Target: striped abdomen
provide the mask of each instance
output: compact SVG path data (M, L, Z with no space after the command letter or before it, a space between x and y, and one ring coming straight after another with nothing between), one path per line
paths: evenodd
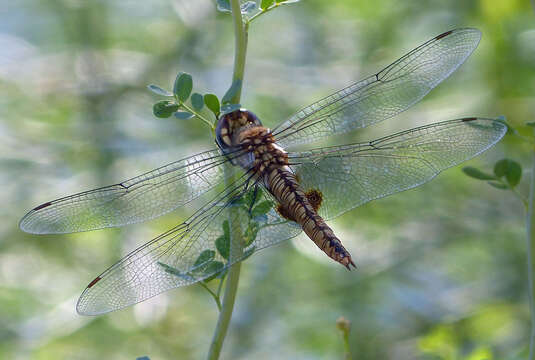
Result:
M278 211L284 217L300 224L304 231L315 244L331 258L350 269L349 265L355 266L348 251L343 246L332 230L318 214L317 211L321 203L321 194L313 190L306 193L300 187L294 174L285 167L279 166L273 166L265 176L265 181L267 186L279 203Z

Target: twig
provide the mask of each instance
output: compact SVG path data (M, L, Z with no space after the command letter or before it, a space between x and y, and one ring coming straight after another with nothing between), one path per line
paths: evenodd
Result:
M218 360L232 315L240 274L241 262L238 262L230 267L227 277L223 302L218 321L207 358L210 360ZM247 28L244 24L242 18L239 0L230 0L235 36L235 52L233 76L233 85L236 80L240 80L240 87L234 96L231 101L236 104L240 103L241 91L245 66L245 61L247 46ZM231 257L229 257L229 261L233 258L240 259L243 243L242 233L232 214L237 210L231 207L229 210L229 221L231 237ZM234 167L229 163L226 163L224 168L226 185L231 184L235 175Z

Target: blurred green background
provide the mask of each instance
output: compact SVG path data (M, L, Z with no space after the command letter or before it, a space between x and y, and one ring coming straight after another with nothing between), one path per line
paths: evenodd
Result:
M22 233L16 225L27 210L53 198L117 182L214 145L210 132L201 122L157 119L152 115L152 105L158 98L145 89L150 82L169 88L178 70L192 73L197 91L223 94L231 81L234 39L229 15L217 12L213 0L92 1L74 0L18 0L3 3L0 12L0 251L0 359L132 359L147 354L153 359L196 359L205 357L219 313L212 299L199 285L174 290L124 310L98 317L81 317L75 313L76 300L89 281L125 254L182 220L189 209L182 209L153 222L116 229L61 236L34 236ZM359 266L351 273L330 260L304 236L260 252L245 261L233 319L223 351L222 359L342 359L344 346L334 322L341 315L352 321L351 344L353 359L525 359L530 329L527 290L526 251L523 205L510 194L464 176L460 167L450 169L425 186L364 205L331 223ZM263 16L251 26L242 103L271 127L318 98L373 73L431 37L456 27L475 26L483 32L482 43L465 65L411 110L372 128L339 137L338 143L369 139L419 125L464 116L505 116L522 134L530 134L524 123L535 119L535 18L529 0L401 1L305 0ZM509 135L497 146L467 164L487 169L504 156L512 157L524 165L524 177L518 191L527 192L531 147Z

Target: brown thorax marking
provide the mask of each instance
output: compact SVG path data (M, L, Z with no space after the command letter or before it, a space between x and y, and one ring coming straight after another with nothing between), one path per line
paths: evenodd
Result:
M258 118L251 112L244 109L241 109L236 111L226 114L220 119L216 131L216 137L223 152L227 152L233 149L242 149L253 155L251 161L238 162L238 164L247 170L254 168L257 177L275 166L284 166L288 165L288 157L286 152L276 144L270 129L263 126Z

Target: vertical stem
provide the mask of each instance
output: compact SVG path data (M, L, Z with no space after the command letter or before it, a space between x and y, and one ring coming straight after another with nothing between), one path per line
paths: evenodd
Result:
M241 93L244 75L248 35L247 31L248 29L248 25L244 25L242 18L239 0L230 0L231 7L234 25L235 41L235 52L233 74L233 79L232 77L233 84L236 80L240 81L239 89L231 100L231 103L237 104L240 103Z
M218 321L213 337L207 359L212 360L218 360L232 315L240 274L241 262L238 262L230 267L227 277L223 302ZM247 44L247 29L242 20L239 0L230 0L233 20L234 24L235 42L235 52L233 76L233 84L236 80L240 81L239 89L236 93L231 102L236 104L240 102L241 92L241 85L243 82ZM229 260L233 258L239 258L243 242L242 233L238 223L234 221L233 213L237 210L229 207L229 222L231 233L231 256ZM224 169L226 186L230 185L233 181L235 177L235 172L233 166L227 162ZM232 254L232 251L239 253Z
M534 148L532 170L528 202L528 209L526 222L527 234L528 284L529 282L529 304L531 316L530 350L529 360L535 360L535 278L535 270L533 261L535 257L535 177L535 150Z

